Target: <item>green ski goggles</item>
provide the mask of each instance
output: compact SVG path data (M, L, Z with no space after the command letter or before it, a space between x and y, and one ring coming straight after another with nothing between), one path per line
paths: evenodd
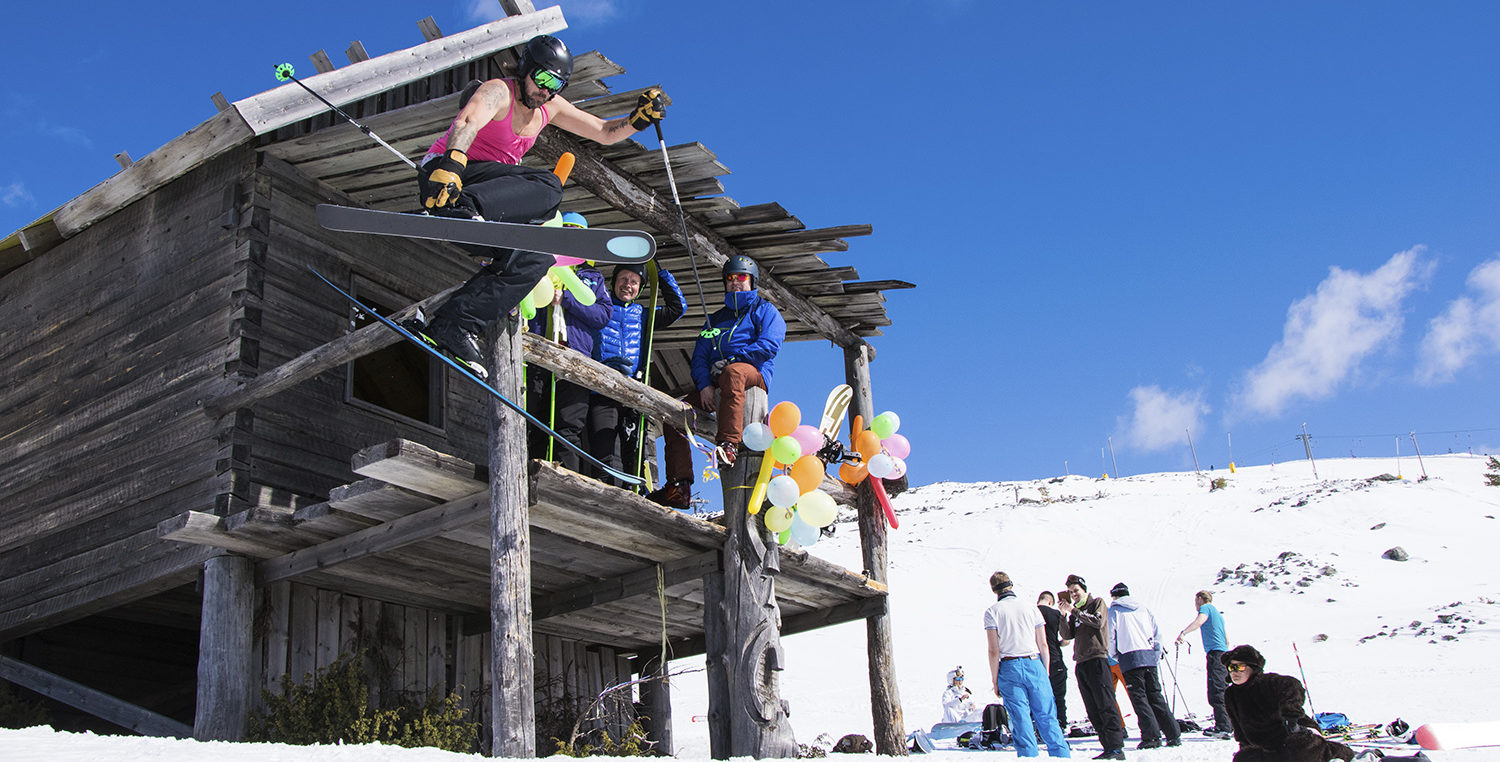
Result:
M531 80L541 89L554 93L558 92L566 86L567 82L555 73L544 69L539 69L531 73Z

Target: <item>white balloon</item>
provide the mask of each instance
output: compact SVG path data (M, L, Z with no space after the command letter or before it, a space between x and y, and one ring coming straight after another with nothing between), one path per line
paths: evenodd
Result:
M742 443L748 448L755 451L765 451L771 444L774 438L768 425L760 422L752 422L744 427L742 433Z
M906 474L907 468L906 462L901 458L892 456L893 466L891 473L886 478L894 480L902 478Z
M868 463L868 470L871 475L882 479L891 478L891 473L894 468L894 458L888 454L880 453L871 458Z
M799 545L805 548L814 545L818 540L821 533L818 528L810 525L800 517L801 511L800 505L790 527L791 537Z
M779 508L789 508L797 503L801 488L791 476L783 474L770 479L767 489L767 499L775 506Z

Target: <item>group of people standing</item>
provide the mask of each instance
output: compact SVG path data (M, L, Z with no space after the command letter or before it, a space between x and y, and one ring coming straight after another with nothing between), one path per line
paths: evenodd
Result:
M1063 591L1041 593L1034 608L1018 601L1009 574L997 570L988 581L998 600L984 612L984 622L992 686L1007 708L1018 757L1039 757L1038 735L1052 757L1072 756L1065 738L1067 669L1062 663L1064 646L1072 643L1075 679L1089 720L1104 749L1095 759L1125 760L1124 718L1115 699L1115 683L1123 681L1136 716L1141 739L1137 750L1182 745L1182 733L1162 686L1158 667L1166 651L1153 612L1132 597L1127 584L1119 583L1110 588L1110 602L1090 594L1084 577L1069 574ZM1203 732L1212 737L1238 739L1241 747L1235 762L1320 762L1330 759L1352 759L1353 751L1316 733L1317 724L1304 713L1302 685L1293 678L1261 672L1266 660L1248 644L1229 650L1223 618L1208 590L1195 593L1196 616L1174 639L1179 646L1193 632L1200 631L1207 670L1207 694L1215 723ZM945 722L949 697L945 692Z

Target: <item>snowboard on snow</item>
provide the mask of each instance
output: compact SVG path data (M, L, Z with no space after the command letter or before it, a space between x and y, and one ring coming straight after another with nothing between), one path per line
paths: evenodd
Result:
M522 250L605 263L643 263L653 258L656 248L655 239L645 232L621 229L556 227L436 216L413 213L384 211L320 203L316 209L319 225L330 230L425 239L456 243Z
M634 485L644 485L644 480L636 476L613 468L602 462L564 437L528 412L524 407L511 400L463 365L452 359L398 324L363 303L314 269L309 268L316 276L343 296L359 310L394 331L406 340L442 362L482 388L506 406L522 415L527 422L541 430L554 440L578 454L582 460L598 468L623 483Z

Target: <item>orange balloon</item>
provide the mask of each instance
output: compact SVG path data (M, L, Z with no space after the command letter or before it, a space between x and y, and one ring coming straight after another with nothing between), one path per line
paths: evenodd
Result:
M840 479L846 483L855 486L864 481L868 476L868 471L866 466L862 464L856 465L847 463L840 466L839 475Z
M876 455L880 453L882 448L879 436L871 430L863 430L855 437L854 448L866 462Z
M784 401L777 404L771 411L769 417L769 426L774 437L786 436L792 434L800 423L800 409L793 403L789 401Z
M825 474L823 462L814 455L804 455L793 464L790 470L790 474L797 483L802 495L821 487Z

